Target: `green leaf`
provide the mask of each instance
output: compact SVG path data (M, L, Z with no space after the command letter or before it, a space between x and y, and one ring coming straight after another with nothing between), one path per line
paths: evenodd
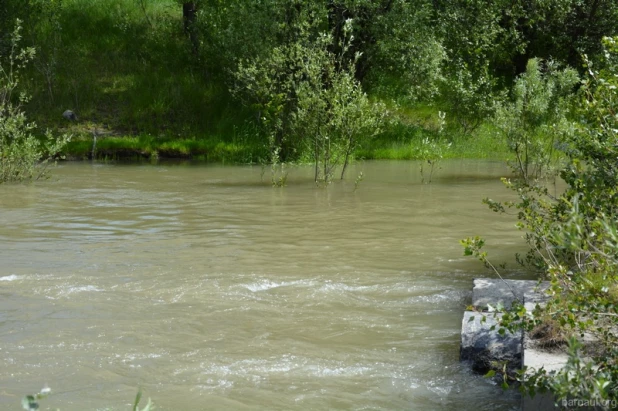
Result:
M484 378L491 378L495 376L496 375L496 371L494 370L489 370L484 376Z
M141 388L139 388L137 393L136 396L132 410L135 411L139 411L138 405L140 401L142 396L142 392Z

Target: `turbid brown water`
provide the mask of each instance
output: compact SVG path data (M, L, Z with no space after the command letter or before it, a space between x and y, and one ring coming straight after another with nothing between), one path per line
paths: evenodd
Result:
M67 410L99 409L128 410L139 385L161 410L220 409L488 410L517 408L517 396L472 373L458 361L461 320L474 277L491 275L475 259L464 257L458 239L482 234L495 261L513 261L513 252L525 249L513 219L492 213L480 202L483 197L503 198L509 194L498 179L508 172L501 162L448 161L435 173L432 184L421 184L417 162L367 162L350 168L349 181L316 188L309 168L292 169L286 188L274 188L260 179L261 167L197 165L127 165L70 163L53 170L53 179L29 185L1 185L0 195L0 409L20 409L20 397L49 385L54 392L42 405ZM362 170L365 176L355 192L353 179Z

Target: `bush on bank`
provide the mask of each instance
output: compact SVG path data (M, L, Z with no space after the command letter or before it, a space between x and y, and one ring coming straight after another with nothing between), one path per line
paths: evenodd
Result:
M48 165L64 147L69 138L65 135L55 139L48 130L43 136L37 138L34 133L36 125L28 120L23 110L23 105L27 103L29 97L18 89L22 74L28 63L34 58L35 52L33 48L20 48L21 32L21 22L17 19L17 23L12 33L8 49L8 54L0 66L0 183L33 180L46 176Z
M618 38L606 38L603 42L605 53L602 61L596 63L586 60L586 73L574 102L575 121L570 124L556 120L531 123L535 109L551 106L551 100L557 98L550 73L534 80L537 87L528 89L531 95L517 95L513 103L522 107L518 114L521 124L514 123L515 134L525 138L512 148L521 151L513 167L517 177L505 181L506 186L517 193L518 201L504 203L486 200L491 209L498 212L515 211L530 249L527 255L518 257L521 264L539 273L540 277L551 282L549 303L530 312L523 307L504 313L501 326L509 330L520 328L530 331L541 328L550 333L554 344L567 349L569 361L562 370L553 373L545 370L523 370L518 379L524 392L531 395L541 392L551 392L559 405L566 401L581 401L607 410L618 402L618 223L618 76ZM544 180L551 151L558 149L563 153L563 162L555 165L567 187L563 193L555 196ZM474 254L487 264L487 256L481 249L483 241L477 237L463 241L467 254ZM518 79L518 87L525 88L532 81L529 72ZM553 130L540 140L550 144L537 144L538 133L548 126ZM553 139L560 127L559 139ZM526 152L526 145L533 149Z

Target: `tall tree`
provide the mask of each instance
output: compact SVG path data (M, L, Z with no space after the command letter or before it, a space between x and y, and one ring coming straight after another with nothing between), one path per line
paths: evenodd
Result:
M192 49L194 54L197 54L199 50L199 42L195 26L195 22L197 18L198 8L198 1L183 1L182 5L183 13L183 25L184 31L191 43Z

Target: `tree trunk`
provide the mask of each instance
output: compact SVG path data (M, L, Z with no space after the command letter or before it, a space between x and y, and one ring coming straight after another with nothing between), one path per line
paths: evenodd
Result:
M197 2L193 1L189 2L183 2L183 17L184 29L185 33L189 38L192 47L193 53L197 55L199 48L199 42L196 31L194 26L197 16L198 9Z
M349 141L347 146L346 149L344 161L341 174L340 179L343 180L349 162L350 154L351 156L353 146L351 141Z

